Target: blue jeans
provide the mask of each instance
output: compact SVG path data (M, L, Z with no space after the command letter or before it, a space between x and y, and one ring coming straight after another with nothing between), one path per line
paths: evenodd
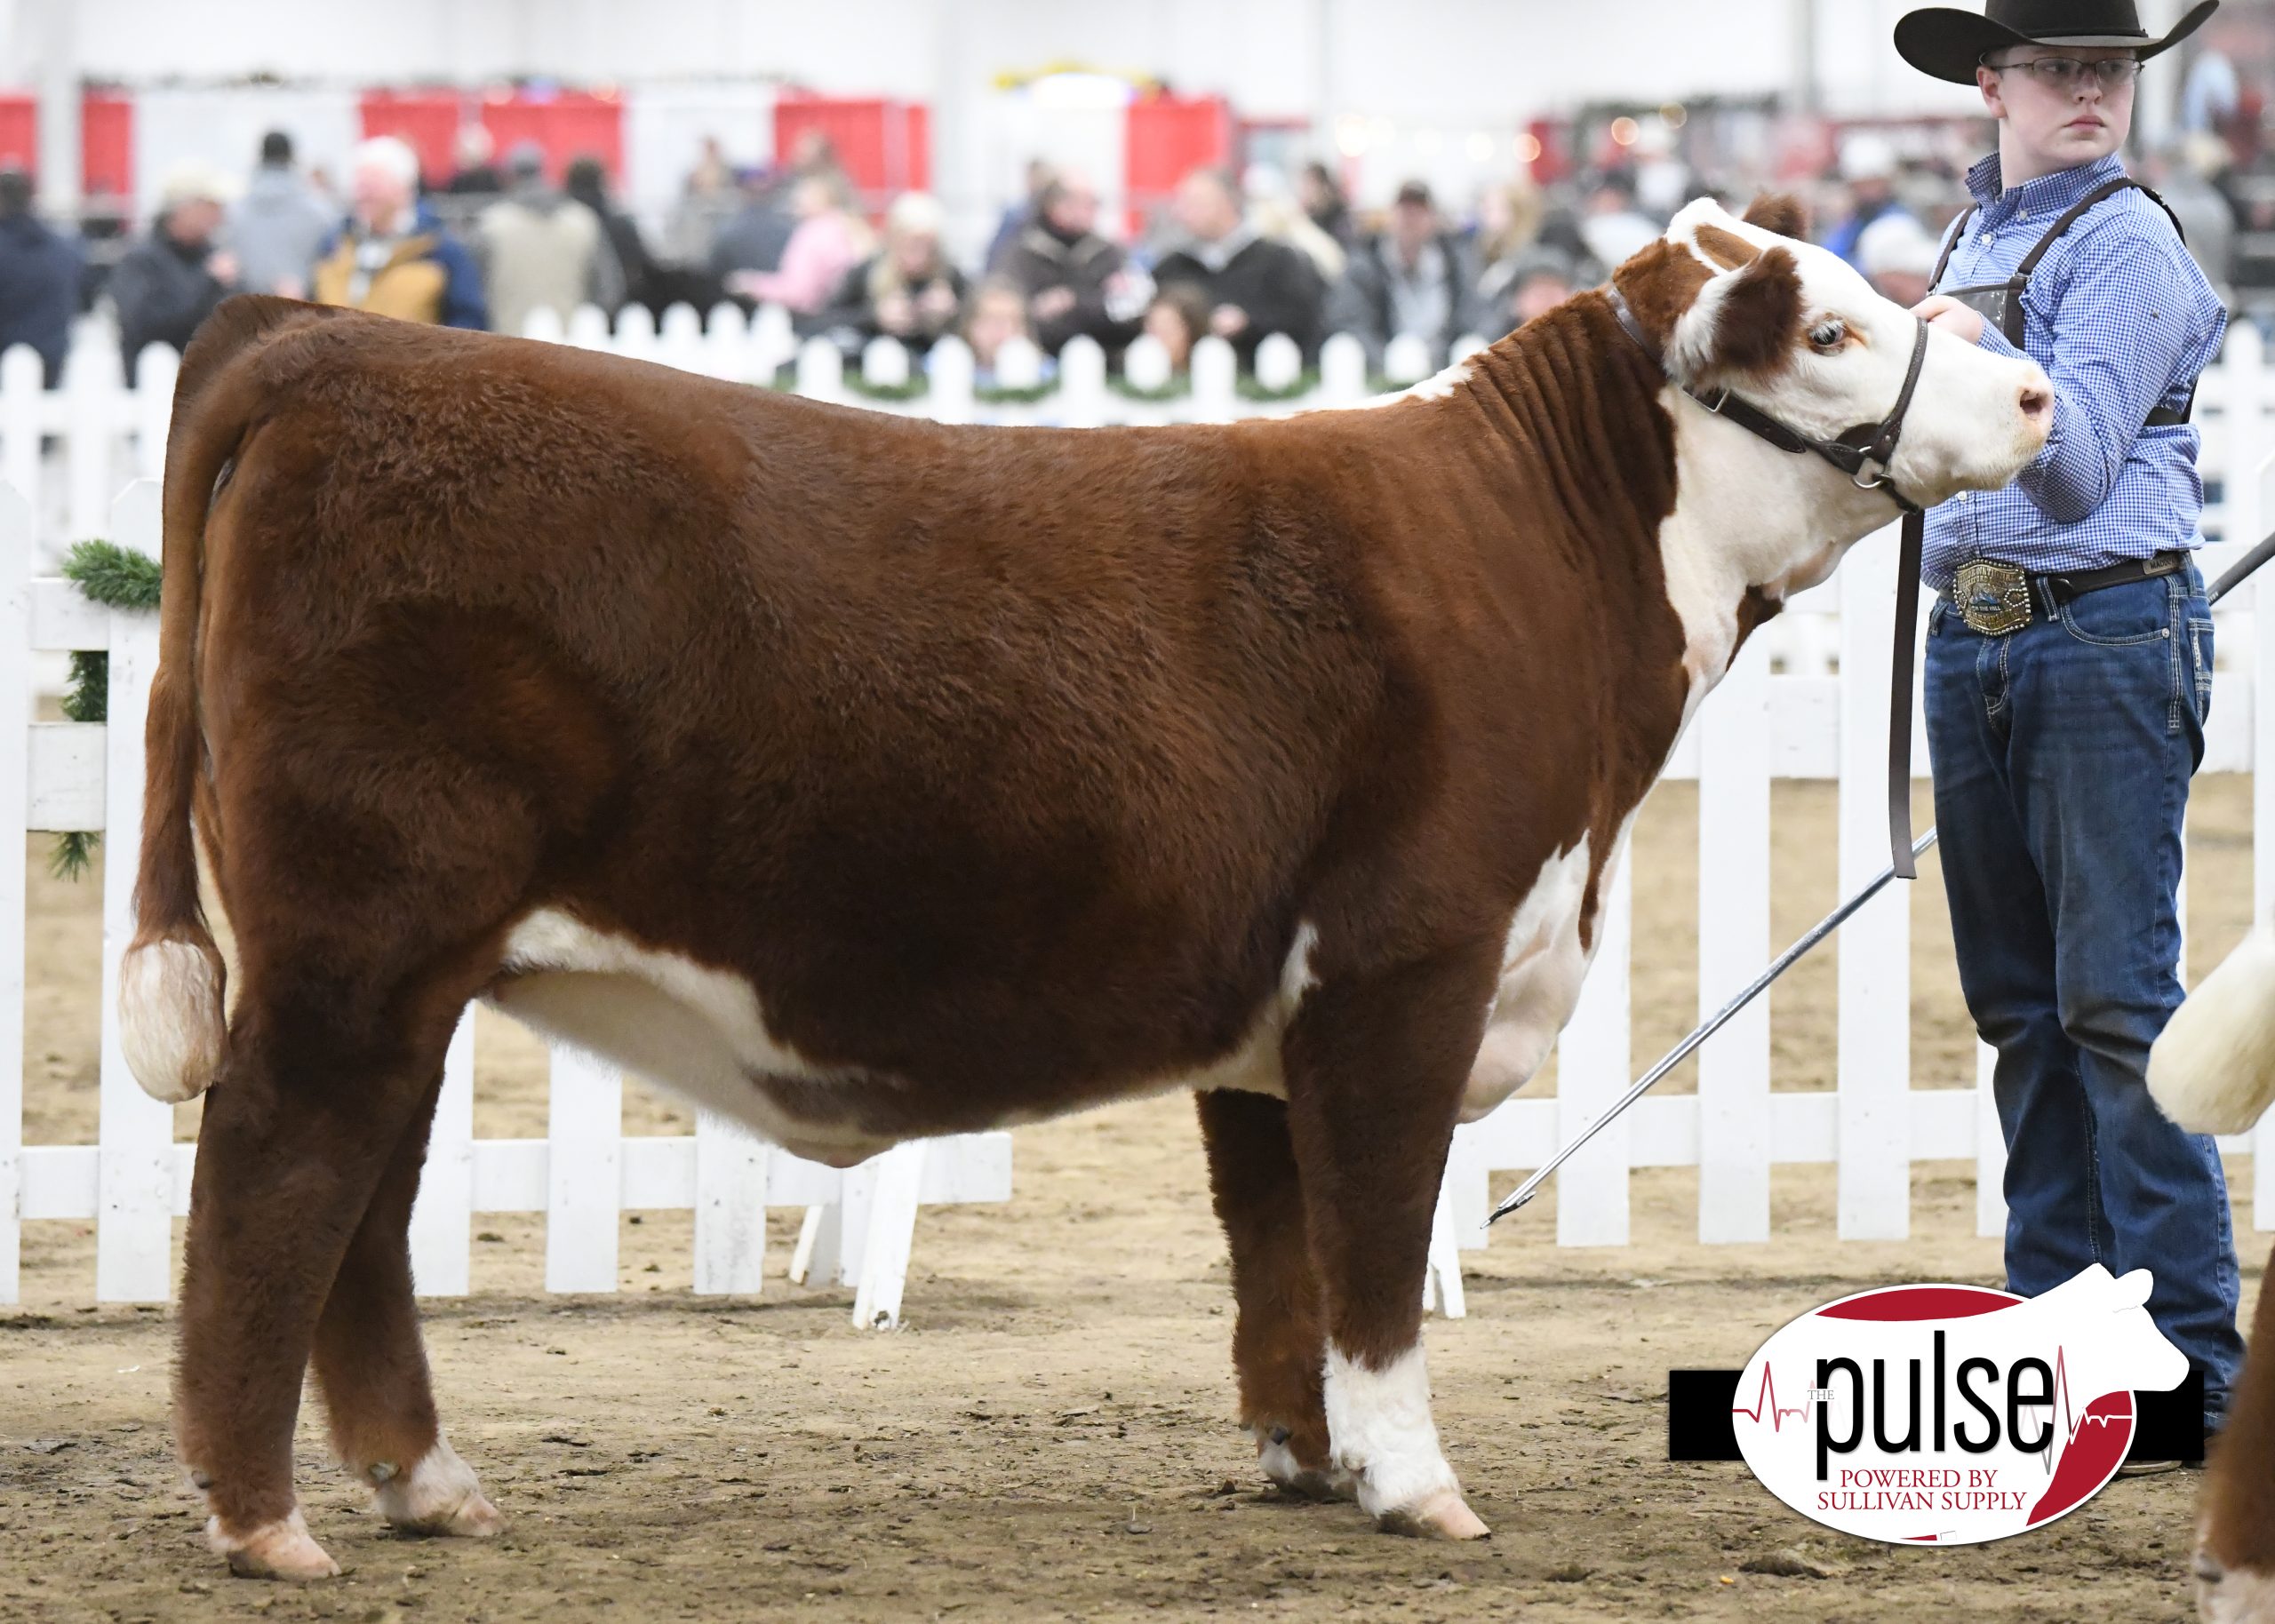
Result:
M2006 1174L2008 1289L2034 1296L2099 1261L2117 1275L2147 1266L2155 1278L2148 1307L2159 1329L2203 1371L2208 1423L2218 1424L2244 1350L2236 1323L2239 1283L2224 1177L2214 1140L2175 1126L2152 1103L2144 1081L2149 1048L2180 1001L2176 896L2189 781L2201 757L2211 684L2213 633L2201 577L2191 563L2180 572L2083 594L2048 617L2042 594L2032 625L2003 636L1974 633L1946 601L1930 609L1924 691L1944 872L1962 991L1979 1034L1997 1050L1994 1095L2008 1152Z

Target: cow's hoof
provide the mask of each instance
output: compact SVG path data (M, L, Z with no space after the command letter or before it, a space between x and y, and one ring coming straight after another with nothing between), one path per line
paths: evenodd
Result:
M218 1517L208 1519L207 1532L208 1546L226 1557L233 1573L241 1577L307 1581L337 1577L340 1571L337 1564L308 1533L300 1511L296 1508L287 1517L260 1526L241 1536L224 1532Z
M1348 1471L1337 1467L1308 1468L1301 1464L1291 1447L1285 1429L1275 1429L1273 1435L1259 1437L1258 1459L1265 1476L1281 1493L1294 1497L1315 1501L1348 1501L1357 1498L1356 1478Z
M2275 1624L2275 1575L2249 1569L2226 1569L2199 1544L2193 1562L2199 1618L2207 1624Z
M504 1532L505 1519L482 1492L475 1474L445 1442L440 1441L406 1472L379 1465L365 1469L365 1476L376 1484L378 1509L389 1524L402 1532L436 1536L491 1537Z
M1434 1493L1413 1507L1385 1511L1377 1519L1379 1527L1385 1532L1407 1536L1464 1541L1489 1536L1490 1531L1466 1505L1457 1490L1448 1488Z

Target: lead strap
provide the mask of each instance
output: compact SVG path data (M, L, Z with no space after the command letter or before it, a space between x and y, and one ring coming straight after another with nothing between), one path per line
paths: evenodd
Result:
M1916 879L1910 796L1914 653L1924 543L1925 512L1912 506L1904 513L1901 525L1890 690L1888 807L1893 869L1898 879Z

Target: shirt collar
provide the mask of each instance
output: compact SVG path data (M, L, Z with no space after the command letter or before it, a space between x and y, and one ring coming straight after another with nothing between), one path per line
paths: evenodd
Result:
M2081 199L2096 186L2126 174L2121 159L2113 153L2094 163L2040 176L2007 191L2002 186L2000 160L1995 152L1974 165L1966 175L1967 188L1984 212L2023 208L2035 214L2059 212Z

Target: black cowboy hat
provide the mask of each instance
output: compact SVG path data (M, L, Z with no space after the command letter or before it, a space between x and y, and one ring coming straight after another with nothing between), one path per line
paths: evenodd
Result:
M2169 35L2155 39L2143 28L2133 0L1989 0L1984 16L1945 6L1905 13L1896 24L1893 41L1900 55L1913 67L1936 78L1960 84L1975 84L1975 71L1986 53L2007 47L2029 44L2084 47L2131 47L2142 60L2156 55L2191 35L2215 10L2219 0L2205 0L2188 12Z

